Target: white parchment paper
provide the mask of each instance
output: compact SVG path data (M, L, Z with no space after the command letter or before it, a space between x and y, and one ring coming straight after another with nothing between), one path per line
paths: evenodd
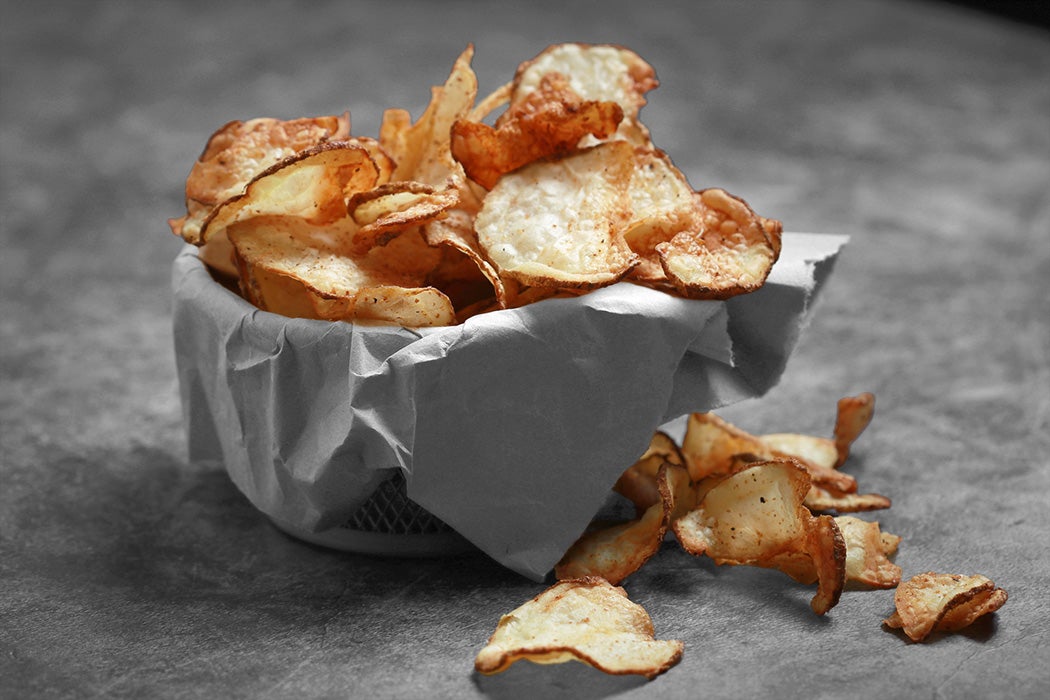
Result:
M413 330L285 318L259 310L215 282L189 245L176 257L173 273L176 358L191 460L222 462L239 489L267 516L313 533L342 525L394 468L406 474L408 496L502 564L538 581L546 575L603 504L620 473L645 449L655 428L689 412L710 410L765 393L776 384L810 315L812 304L847 238L828 234L785 234L781 256L763 289L722 302L687 300L625 282L572 299L548 300L522 308L479 315L458 326Z

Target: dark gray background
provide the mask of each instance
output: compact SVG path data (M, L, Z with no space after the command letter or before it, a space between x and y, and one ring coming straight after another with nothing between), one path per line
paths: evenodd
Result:
M384 2L4 3L0 23L0 361L0 697L783 697L1037 697L1047 690L1050 449L1050 275L1050 36L1044 28L953 5L885 0L858 2L576 3ZM315 549L282 536L257 515L221 472L187 464L173 363L168 276L179 243L164 222L180 212L183 180L210 132L230 119L352 112L355 133L373 136L386 106L419 111L465 45L473 41L482 91L494 88L547 44L566 40L625 44L653 63L662 82L643 114L656 139L698 187L722 185L793 231L848 233L851 238L782 383L765 398L722 412L747 430L828 433L839 396L872 390L879 398L874 422L858 443L850 468L865 489L890 495L894 507L871 517L904 539L897 560L908 576L927 570L986 574L1011 594L1003 610L963 633L915 646L879 625L892 608L892 591L848 591L827 618L816 618L807 606L812 591L773 571L716 567L669 547L624 585L653 616L658 636L686 641L683 663L653 682L605 676L583 666L539 667L521 663L499 678L477 678L471 664L500 616L542 589L479 556L433 561L382 560Z

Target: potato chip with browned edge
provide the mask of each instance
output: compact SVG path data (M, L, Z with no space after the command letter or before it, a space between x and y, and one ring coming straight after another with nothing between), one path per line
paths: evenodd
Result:
M586 135L602 140L614 133L623 116L622 108L616 102L586 101L570 89L568 79L561 74L551 73L543 76L537 89L500 116L495 126L467 119L457 120L452 127L451 149L453 157L461 163L468 177L487 189L491 189L502 175L539 159L568 154L575 149Z
M835 466L842 466L847 460L852 444L868 425L873 417L875 400L874 394L866 392L855 396L845 397L839 400L836 421L834 428L834 440L838 455Z
M901 629L912 642L920 642L926 639L934 632L954 632L966 627L982 616L996 611L1004 605L1008 597L1006 591L995 586L991 580L982 575L965 575L928 572L918 574L899 584L895 593L895 611L883 622L888 628Z
M288 120L265 118L229 122L212 134L186 180L185 190L187 215L169 221L172 231L191 244L200 245L201 225L215 207L242 192L244 187L261 172L285 158L323 143L349 138L349 115L329 116Z
M593 288L611 284L623 278L637 262L637 257L623 241L622 228L628 213L626 192L633 160L633 147L621 141L612 141L556 160L535 162L504 176L486 196L475 220L475 227L481 248L503 276L508 276L527 286Z
M850 516L837 516L835 520L841 531L847 547L846 562L846 581L858 582L874 588L893 588L900 583L902 569L888 558L896 552L901 537L881 531L879 523L874 521L866 521Z
M541 665L578 661L612 675L640 675L651 679L665 672L680 661L685 644L677 640L655 640L652 620L644 608L629 599L625 590L597 577L559 581L531 600L501 618L493 634L475 658L475 669L481 674L494 674L504 671L521 658Z
M845 578L845 544L834 520L829 516L814 516L802 503L810 485L809 472L796 460L783 460L743 464L732 474L712 477L709 484L702 486L697 507L671 524L673 531L684 549L694 555L707 555L718 564L749 565L780 569L797 579L807 579L815 572L818 590L810 605L817 614L824 614L837 603Z

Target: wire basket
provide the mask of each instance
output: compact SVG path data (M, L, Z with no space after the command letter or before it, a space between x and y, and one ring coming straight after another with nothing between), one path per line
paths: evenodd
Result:
M391 478L381 483L373 493L342 526L322 532L308 532L275 520L276 527L297 538L317 545L348 552L394 556L446 556L463 553L472 549L472 545L447 524L408 498L404 476L400 470L394 470Z

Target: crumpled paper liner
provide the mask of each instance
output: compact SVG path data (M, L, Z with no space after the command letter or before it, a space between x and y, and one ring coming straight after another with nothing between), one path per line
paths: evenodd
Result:
M600 509L619 475L644 451L655 428L689 412L711 410L767 392L777 383L846 236L786 233L780 258L763 289L722 302L687 300L625 282L574 298L546 300L523 308L482 314L458 326L413 330L285 318L258 309L214 281L190 245L177 256L173 269L175 349L191 461L222 462L236 485L258 509L278 522L313 533L342 525L394 468L404 470L409 498L437 516L496 561L535 580L542 580Z

